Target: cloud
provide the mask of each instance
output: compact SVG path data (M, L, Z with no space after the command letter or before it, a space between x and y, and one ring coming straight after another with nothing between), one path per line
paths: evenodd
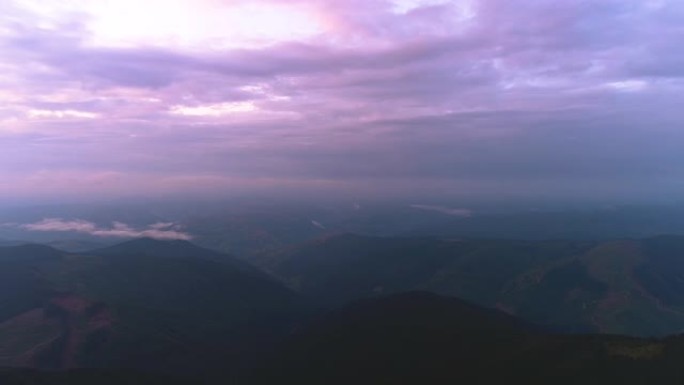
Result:
M164 230L176 228L177 226L178 225L173 222L160 222L147 226L151 229L158 230Z
M675 144L684 141L682 109L676 104L684 95L684 56L679 48L684 9L682 1L607 0L603 1L491 0L444 1L420 0L260 0L220 2L208 0L139 3L123 0L108 11L91 1L53 2L38 0L29 2L7 1L0 4L0 152L0 197L110 197L241 193L258 189L279 193L283 188L311 192L315 186L341 187L342 193L412 194L411 199L422 199L425 191L447 186L443 193L450 196L456 191L477 199L486 194L540 195L569 194L585 199L600 190L608 198L624 194L636 198L684 194L684 156ZM252 6L264 24L245 26L222 22ZM125 14L130 28L115 28ZM300 20L303 14L308 23L285 23L283 19ZM402 187L386 193L386 186ZM305 33L289 27L305 27Z
M111 227L107 228L99 226L92 222L79 219L73 220L66 220L59 218L46 218L38 222L21 225L20 228L30 231L49 232L77 232L99 237L124 238L150 238L162 240L192 240L192 235L182 231L180 226L174 223L157 223L149 225L146 229L135 229L125 223L117 222L113 222Z
M76 220L66 221L56 218L46 218L39 222L29 224L21 225L21 228L31 231L43 231L52 232L50 231L66 232L70 231L86 233L92 233L97 231L97 227L94 223L82 220Z
M409 206L416 209L439 212L447 215L463 217L467 218L472 216L473 212L469 209L459 208L452 208L441 206L433 205L413 204Z

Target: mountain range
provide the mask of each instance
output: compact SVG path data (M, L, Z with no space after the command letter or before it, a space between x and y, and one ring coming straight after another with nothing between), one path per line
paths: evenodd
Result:
M254 260L261 267L279 277L291 287L320 304L341 305L355 299L418 290L425 290L469 300L484 306L497 308L542 325L549 325L565 331L614 333L644 336L662 336L680 332L684 325L684 236L672 236L606 241L541 241L411 237L403 238L362 236L348 234L318 239L302 245L256 256Z
M346 234L321 237L301 244L252 255L250 262L187 242L139 239L85 252L69 253L48 246L31 244L0 247L0 368L0 384L67 384L106 383L108 377L127 384L176 383L180 384L357 383L388 383L405 384L459 382L491 384L514 380L529 383L642 383L648 378L660 378L662 383L677 383L684 378L679 359L684 356L684 343L677 334L683 326L684 237L672 236L605 241L573 240L548 241L418 237L374 237Z

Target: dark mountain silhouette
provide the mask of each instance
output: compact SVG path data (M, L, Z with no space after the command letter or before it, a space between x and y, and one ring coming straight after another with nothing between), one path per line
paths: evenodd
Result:
M125 370L98 369L57 372L44 372L20 370L0 370L0 382L4 384L43 384L48 385L77 384L235 384L254 385L278 383L295 384L428 384L451 383L486 384L516 383L537 384L642 384L646 383L679 384L684 378L681 358L684 353L684 339L677 337L662 339L647 339L610 335L579 335L555 334L499 311L480 307L464 301L424 292L409 292L381 298L358 301L321 317L291 336L279 350L247 375L235 376L230 372L214 371L191 375L167 377L163 375Z
M254 374L253 383L340 384L429 384L452 383L485 384L517 383L536 384L597 384L606 383L639 384L648 383L675 384L683 379L684 371L680 363L684 342L679 338L655 340L603 335L564 335L550 334L501 312L480 308L456 299L443 297L428 293L406 293L379 299L356 302L325 317L295 337L266 370Z
M0 249L1 296L3 317L0 321L0 365L58 369L86 367L112 367L191 371L199 371L207 367L225 367L227 371L236 366L247 365L265 349L269 349L274 340L287 333L304 307L296 294L265 274L229 256L203 249L186 242L168 242L148 240L138 240L84 254L67 254L42 246L28 246Z
M176 376L153 374L141 372L118 370L99 370L87 369L73 370L61 372L43 372L32 370L22 370L0 369L0 383L4 385L116 385L190 385L197 384L197 379L191 379Z

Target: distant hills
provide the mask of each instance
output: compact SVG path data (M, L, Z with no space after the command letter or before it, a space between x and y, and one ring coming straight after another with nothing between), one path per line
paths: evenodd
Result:
M577 207L561 206L545 207L542 201L523 206L485 206L464 202L328 202L324 200L290 201L278 201L271 199L252 198L218 202L167 202L163 201L139 203L113 202L97 204L81 204L0 209L0 238L11 241L22 240L51 245L72 252L81 252L120 242L125 238L105 237L78 231L36 231L25 226L51 218L60 218L66 221L86 221L100 229L112 229L113 221L137 229L147 229L151 224L174 223L191 236L193 243L248 259L254 252L273 251L318 237L344 233L352 233L373 236L506 239L515 240L597 240L652 237L662 234L684 234L684 205L599 206Z
M657 236L663 234L684 234L684 205L664 205L662 206L621 206L594 208L514 211L482 213L466 218L448 218L444 221L431 223L421 226L417 226L404 235L447 237L467 237L501 239L547 240L551 239L598 240L629 238L643 238Z
M640 240L596 241L533 241L370 237L340 234L276 252L261 254L254 260L261 266L276 275L293 288L320 303L340 305L358 298L371 297L413 290L425 290L470 300L484 306L494 307L543 325L550 325L566 331L601 332L649 336L679 333L684 327L684 236L664 236Z
M598 240L653 237L662 234L684 234L684 205L646 206L630 206L542 209L473 209L472 215L460 215L458 209L438 211L416 208L425 205L399 204L357 204L341 205L310 204L288 205L262 202L243 205L224 210L205 211L201 214L177 217L179 221L187 225L187 231L194 235L197 243L213 249L228 251L242 257L247 257L256 252L273 251L318 237L346 233L375 236L502 239L515 240ZM460 207L454 203L448 206Z

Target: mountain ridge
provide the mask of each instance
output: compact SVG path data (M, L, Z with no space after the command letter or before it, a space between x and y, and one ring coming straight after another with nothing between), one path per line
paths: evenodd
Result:
M554 325L564 330L579 332L602 332L648 336L661 336L681 331L684 320L684 287L678 277L684 276L684 264L675 257L684 251L684 237L675 235L640 239L626 239L610 241L585 241L567 240L545 241L471 239L448 239L432 237L375 237L344 234L313 241L277 252L260 254L254 260L257 265L279 277L291 287L321 303L338 306L354 299L414 290L426 290L465 299L484 306L498 308L543 325Z
M23 246L7 250L8 255L16 252L12 258L0 258L0 289L0 299L3 303L0 321L0 365L16 365L50 369L65 369L87 367L117 367L196 371L208 366L213 367L221 356L231 357L231 366L247 365L269 347L270 341L280 338L306 307L295 293L270 276L230 256L198 247L190 243L147 240L137 240L99 251L84 253L63 253L49 247Z
M539 384L558 383L563 384L608 383L641 384L648 380L660 379L658 383L674 384L683 379L684 371L679 363L684 344L681 336L657 340L611 335L573 335L552 333L499 311L480 307L464 301L431 293L411 292L354 302L324 317L292 339L268 367L254 374L254 384L267 384L277 380L301 384L374 384L381 383L404 384L461 383L484 384L517 383Z

